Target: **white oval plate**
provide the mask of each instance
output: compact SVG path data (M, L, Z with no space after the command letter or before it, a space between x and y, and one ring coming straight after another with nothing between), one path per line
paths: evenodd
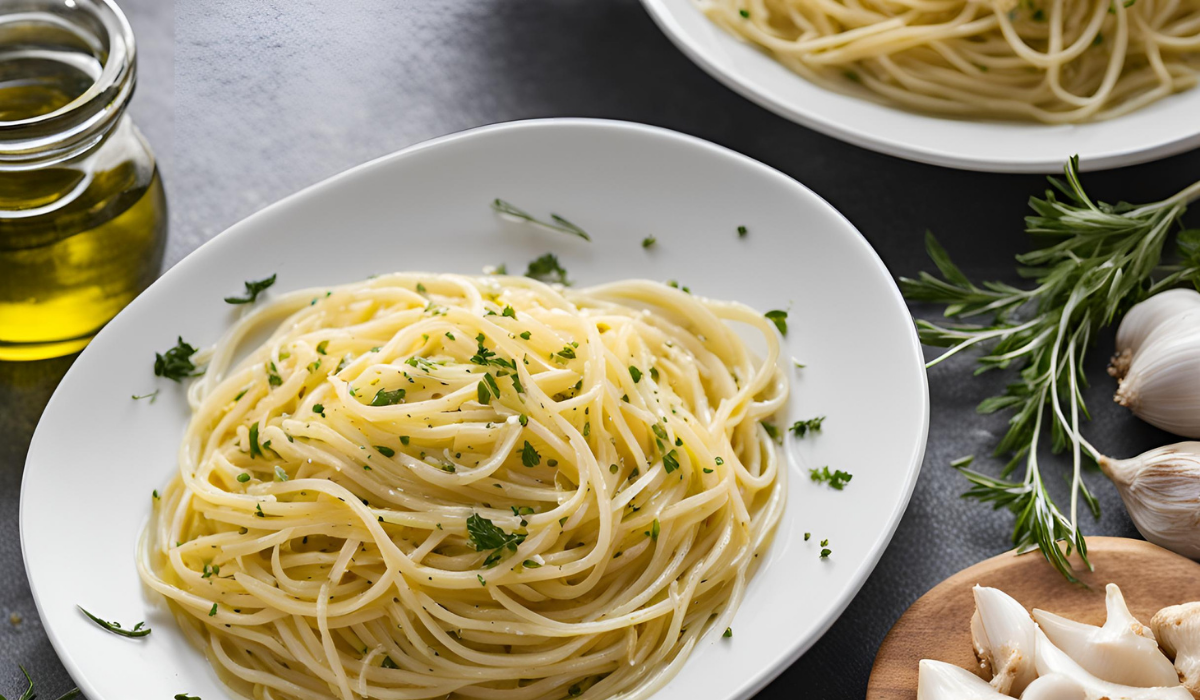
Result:
M691 0L642 0L650 15L678 48L708 73L743 96L784 117L825 134L859 146L906 159L948 167L989 172L1060 173L1068 157L1078 154L1083 170L1101 170L1151 161L1200 147L1200 88L1179 93L1128 115L1108 121L1069 125L1052 125L962 120L919 114L831 91L808 82L753 46L733 36L706 18Z
M578 285L624 278L678 279L699 294L743 301L761 310L792 307L786 349L809 366L795 371L790 413L794 417L829 416L821 434L801 440L787 436L791 499L769 554L736 616L732 640L711 633L659 698L717 700L749 697L807 649L842 612L877 562L909 500L920 467L928 425L928 397L922 358L909 314L886 268L849 222L815 194L786 176L744 156L678 133L627 123L584 120L547 120L498 125L436 140L359 167L297 194L232 227L175 266L106 327L73 365L44 412L28 453L21 504L21 535L27 570L42 621L64 664L89 699L168 698L183 691L210 700L227 696L201 653L188 645L160 598L144 590L135 571L134 545L150 511L151 491L168 482L188 413L183 388L152 376L153 353L174 346L177 334L194 344L211 345L241 311L221 299L242 289L242 281L278 273L278 283L268 294L318 285L345 283L386 271L423 270L474 273L503 261L517 274L535 257L554 250ZM488 206L498 196L541 216L557 211L590 232L594 242L503 221ZM155 631L143 640L117 638L84 618L75 605L128 625L145 618ZM827 464L855 474L842 493L810 482L804 467ZM156 404L129 397L161 388ZM819 541L828 537L834 554L820 561ZM659 241L651 250L641 246L648 234Z

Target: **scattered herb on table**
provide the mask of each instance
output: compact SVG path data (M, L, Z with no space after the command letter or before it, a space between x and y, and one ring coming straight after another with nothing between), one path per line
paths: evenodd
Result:
M806 420L797 421L788 429L797 437L802 438L809 432L820 432L826 416L819 416L814 418Z
M852 474L841 470L835 470L831 471L827 465L819 469L809 469L810 477L813 482L820 483L825 483L835 490L841 491L852 479Z

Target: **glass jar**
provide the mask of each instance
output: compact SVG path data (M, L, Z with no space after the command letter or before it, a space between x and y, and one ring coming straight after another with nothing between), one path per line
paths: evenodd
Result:
M166 236L166 202L153 153L125 111L135 86L136 56L132 30L122 11L110 0L0 0L0 360L30 360L61 356L81 350L98 331L155 278L161 266Z

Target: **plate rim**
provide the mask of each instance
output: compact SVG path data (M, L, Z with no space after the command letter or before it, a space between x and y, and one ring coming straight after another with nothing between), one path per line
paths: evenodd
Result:
M185 265L188 259L217 242L252 228L260 218L268 218L295 199L301 199L372 169L377 168L430 148L500 132L548 128L595 128L636 133L674 141L736 161L799 188L815 199L847 227L865 249L873 266L888 280L887 290L893 301L908 309L897 283L873 246L851 221L824 198L803 183L780 170L734 150L699 137L666 128L624 120L578 117L556 117L504 121L455 132L422 141L361 163L305 187L266 206L235 223L201 244L160 276L119 313L124 314L138 306L152 289ZM921 423L913 451L905 457L907 473L900 495L868 550L846 585L823 614L809 636L800 638L761 670L746 679L727 700L747 700L782 673L814 645L843 614L877 566L892 539L911 500L927 448L930 419L929 385L915 324L908 323L908 348L919 361L914 370L919 378ZM80 368L79 358L92 349L94 342L82 351L55 388L35 428L23 466L18 518L22 562L39 618L44 621L43 598L28 562L29 543L26 525L29 479L24 478L35 459L35 447L45 438L45 416L62 397L63 389ZM43 622L42 626L58 658L85 696L98 700L112 700L100 696L74 660L55 628ZM96 337L109 332L111 321Z
M746 78L712 58L691 35L684 31L663 0L640 0L644 8L659 29L681 53L724 86L761 107L795 123L848 144L894 157L930 165L977 172L1017 174L1060 174L1063 167L1063 158L1011 159L964 157L948 151L882 137L874 133L848 128L837 120L792 105L771 93L756 81ZM1192 133L1142 148L1103 152L1081 158L1080 171L1085 172L1100 171L1152 162L1200 148L1200 127ZM884 105L888 109L905 114L914 114L930 119L937 118ZM731 41L740 41L733 37L727 37ZM797 75L796 80L805 80Z

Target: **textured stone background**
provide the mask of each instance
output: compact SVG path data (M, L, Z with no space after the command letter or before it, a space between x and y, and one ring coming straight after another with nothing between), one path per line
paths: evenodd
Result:
M735 95L694 66L657 30L636 0L459 0L429 4L388 0L180 0L172 13L166 0L123 0L142 41L142 81L134 113L162 158L172 209L172 230L167 256L170 265L225 228L270 203L352 166L428 138L483 124L530 117L591 116L646 122L701 136L759 159L797 178L838 207L871 241L895 275L912 275L926 267L921 236L932 229L971 276L1016 282L1011 257L1030 245L1021 231L1026 199L1044 188L1042 177L967 173L916 164L858 149L789 123ZM882 562L844 615L813 649L758 696L762 698L862 698L876 648L894 621L923 592L959 569L1005 550L1012 517L959 499L965 483L946 464L964 454L986 455L1006 425L1004 416L978 417L973 406L1004 386L1002 374L971 378L968 357L942 365L930 373L932 411L928 454L912 502ZM69 360L0 368L0 613L19 612L27 621L16 628L0 621L0 693L17 695L17 662L26 664L48 698L71 685L38 624L21 563L16 531L20 472L36 418ZM1089 402L1095 417L1087 432L1101 450L1121 458L1172 440L1139 422L1109 400L1113 387L1101 368L1112 344L1106 335L1091 356ZM1200 177L1200 150L1151 165L1085 176L1094 196L1146 201L1168 195ZM1086 533L1136 536L1110 483L1094 474L1089 479L1103 506L1102 520L1083 522ZM1053 459L1049 479L1057 489L1062 462ZM175 68L171 72L171 31L175 31ZM80 572L80 586L96 572Z

